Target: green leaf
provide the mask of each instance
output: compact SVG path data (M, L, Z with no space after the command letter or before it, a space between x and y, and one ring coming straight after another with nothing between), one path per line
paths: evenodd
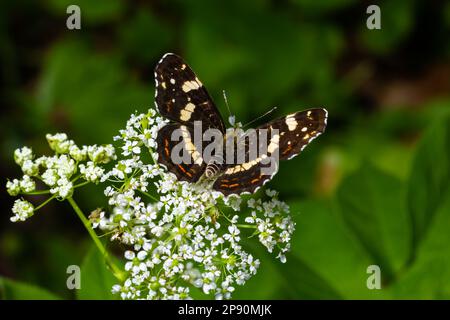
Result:
M242 286L235 285L236 290L232 295L233 299L249 299L256 300L275 299L280 295L276 295L282 286L283 282L282 269L277 268L277 265L281 265L281 262L275 260L273 255L269 254L260 243L255 243L247 239L243 241L245 249L249 252L256 258L260 260L260 265L256 275L252 277Z
M320 299L341 299L342 297L327 281L314 270L308 266L298 257L294 255L288 255L288 261L285 265L281 265L279 268L283 273L285 277L286 290L282 290L290 293L290 298L297 299L305 299L309 300Z
M442 196L442 203L437 210L429 231L423 240L417 251L417 256L414 262L402 275L394 286L390 289L394 298L411 299L450 299L450 257L447 250L450 246L450 234L448 231L450 223L450 189L446 194Z
M366 271L368 266L372 264L368 255L354 239L339 215L335 211L334 207L327 200L310 200L291 204L291 211L297 224L292 241L292 254L288 256L286 266L280 266L286 276L286 289L294 293L293 297L299 295L305 298L312 299L347 298L351 299L372 298L379 298L383 293L377 290L368 290L366 286L367 275ZM285 267L291 268L286 272Z
M414 161L408 188L407 204L409 213L411 218L413 231L412 236L412 243L413 249L417 249L420 242L424 237L434 217L436 212L442 204L449 189L450 177L450 117L446 117L445 119L432 126L425 135L419 147ZM414 255L415 251L412 251L411 260L414 260Z
M359 170L345 179L337 192L337 199L342 217L374 262L381 267L387 281L391 280L398 271L406 262L409 252L409 221L404 205L404 186L401 181L377 169L371 165L365 164Z
M109 270L105 261L96 247L92 247L89 251L84 260L81 267L81 288L77 292L77 298L83 300L109 300L117 298L110 292L114 284L118 284L118 280L114 277L113 273Z
M36 122L46 123L53 115L58 114L69 121L71 129L71 136L76 137L77 141L96 141L96 143L110 143L111 133L117 131L132 112L137 109L143 111L147 109L150 101L149 96L149 89L138 83L127 74L124 66L116 54L112 53L107 55L92 52L86 44L78 39L63 41L54 45L50 51L43 68L37 90L37 105L26 110ZM65 123L59 122L55 124L47 123L49 132L64 130ZM86 130L94 126L96 130ZM89 110L88 115L85 110Z
M19 282L8 278L0 277L0 298L6 300L56 300L60 299L58 296L50 292L43 288L30 284Z

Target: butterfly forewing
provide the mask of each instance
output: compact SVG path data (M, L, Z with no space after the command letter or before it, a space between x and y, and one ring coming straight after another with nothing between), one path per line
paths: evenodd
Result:
M161 115L173 121L189 125L196 121L202 121L202 125L206 128L215 128L225 132L223 120L218 110L207 91L203 85L192 70L182 58L172 53L167 53L160 61L155 69L155 76L156 88L155 101Z
M192 127L183 125L178 123L169 123L163 127L158 131L157 144L158 162L167 168L167 170L175 174L178 180L184 181L195 182L203 175L206 165L203 160L201 154L201 150L198 151L193 139L194 132ZM177 145L181 147L177 152L175 148ZM181 159L183 155L185 155L185 159Z

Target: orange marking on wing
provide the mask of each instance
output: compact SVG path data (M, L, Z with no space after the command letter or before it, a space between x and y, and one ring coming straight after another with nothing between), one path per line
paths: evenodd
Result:
M237 184L233 184L229 185L229 188L233 188L237 186L239 186L239 184L235 183Z
M164 149L167 157L168 156L169 156L170 151L169 148L169 142L166 138L164 141Z
M179 164L178 167L184 172L182 173L186 173L187 172L185 168L182 168L184 167Z
M288 152L292 150L292 147L289 145L286 150L282 153L284 155L288 153Z

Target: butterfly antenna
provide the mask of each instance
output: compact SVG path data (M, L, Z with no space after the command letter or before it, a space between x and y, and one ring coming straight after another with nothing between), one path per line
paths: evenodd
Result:
M262 115L252 120L244 125L242 126L245 127L251 124L268 115L277 109L277 107L274 107Z
M228 101L225 90L223 90L223 95L227 109L229 114L228 121L229 122L231 126L235 127L236 125L235 116L231 114L231 111L229 107Z
M232 115L230 110L227 97L226 92L227 91L223 90L223 94L224 100L230 117Z

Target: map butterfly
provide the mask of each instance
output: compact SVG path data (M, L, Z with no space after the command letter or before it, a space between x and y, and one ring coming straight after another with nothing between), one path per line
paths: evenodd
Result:
M164 55L155 68L155 79L156 85L155 102L160 114L171 121L158 131L157 142L158 162L176 176L178 180L194 183L202 179L208 178L213 179L212 188L226 195L248 193L253 193L260 187L272 178L277 169L271 175L263 174L264 163L262 159L273 156L276 152L280 160L288 160L299 154L311 141L324 132L327 122L327 111L322 108L315 108L290 114L284 117L271 121L256 128L256 132L266 132L268 146L266 154L256 157L246 153L243 163L228 164L210 162L206 163L202 157L204 145L200 145L202 150L198 150L191 140L194 133L194 122L201 121L203 131L211 128L221 131L227 138L225 124L218 110L206 89L192 70L182 58L172 53ZM176 129L182 132L181 139L186 152L190 155L192 161L175 164L171 158L171 152L179 142L172 139L172 134Z

